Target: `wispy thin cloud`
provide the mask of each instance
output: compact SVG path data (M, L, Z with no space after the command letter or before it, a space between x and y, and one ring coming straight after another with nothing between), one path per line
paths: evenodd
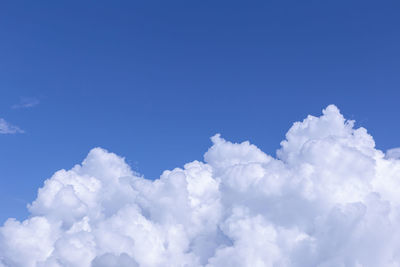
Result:
M5 120L2 118L0 118L0 134L11 134L24 133L24 131L18 127L9 123Z
M32 97L22 97L19 103L12 106L13 109L28 108L34 107L40 103L39 99Z

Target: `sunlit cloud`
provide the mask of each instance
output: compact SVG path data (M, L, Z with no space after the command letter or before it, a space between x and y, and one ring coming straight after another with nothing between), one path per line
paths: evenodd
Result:
M375 141L365 128L354 128L354 121L346 120L335 105L329 105L320 116L310 116L290 128L275 157L267 154L249 142L234 143L224 139L218 134L212 137L212 145L204 155L204 160L187 163L183 167L164 171L159 180L148 180L134 172L122 157L100 148L93 148L82 162L69 170L59 170L39 189L37 197L28 207L31 216L22 222L9 218L0 229L0 267L67 266L97 267L104 266L231 266L296 267L325 266L400 266L400 161L395 150L386 154L375 148Z

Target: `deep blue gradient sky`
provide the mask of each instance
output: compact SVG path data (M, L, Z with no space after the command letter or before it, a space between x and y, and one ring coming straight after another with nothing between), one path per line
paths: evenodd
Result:
M228 140L237 142L249 140L266 152L274 155L284 135L294 121L301 120L308 114L319 115L324 106L335 103L347 118L356 120L358 126L365 126L374 137L378 148L385 150L400 145L399 105L400 93L400 1L238 1L2 1L0 5L0 117L24 130L24 134L0 135L0 223L9 217L23 218L27 214L24 206L35 198L38 187L57 170L71 167L83 159L91 148L100 146L125 157L135 170L154 180L164 171L201 157L210 145L209 137L219 132ZM37 98L40 104L30 108L10 108L26 97Z

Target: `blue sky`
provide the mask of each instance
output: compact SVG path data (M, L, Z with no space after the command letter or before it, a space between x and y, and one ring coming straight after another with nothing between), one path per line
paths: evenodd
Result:
M218 132L229 141L249 140L267 153L274 154L286 132L294 121L301 120L308 114L321 114L321 109L332 103L336 104L347 118L356 120L358 126L366 127L374 137L378 148L383 150L399 146L400 127L398 123L400 90L400 28L399 3L395 1L248 1L95 1L9 1L0 3L0 117L25 132L16 134L0 134L0 221L10 217L22 218L27 214L25 206L35 198L38 188L56 171L63 168L68 169L83 159L91 148L99 146L125 157L134 170L151 179L157 178L163 170L175 168L195 159L201 160L210 143L209 137Z

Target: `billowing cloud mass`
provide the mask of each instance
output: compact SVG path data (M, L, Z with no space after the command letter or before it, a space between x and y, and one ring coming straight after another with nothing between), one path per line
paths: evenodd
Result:
M9 134L22 133L25 132L18 127L9 123L5 120L2 118L0 118L0 134Z
M389 149L386 153L386 157L389 158L396 159L400 159L400 148L391 148L393 149Z
M123 158L100 148L93 148L82 163L69 170L60 170L44 183L35 201L29 205L30 217L22 222L10 218L0 229L0 266L41 266L45 267L68 266L190 266L243 266L354 267L400 266L400 160L377 150L373 139L364 128L354 128L354 122L346 120L335 106L329 105L320 117L309 116L301 122L297 122L290 128L275 157L266 154L249 142L232 143L217 135L212 138L213 146L204 154L204 161L190 162L183 167L165 171L158 180L147 180L132 171Z

